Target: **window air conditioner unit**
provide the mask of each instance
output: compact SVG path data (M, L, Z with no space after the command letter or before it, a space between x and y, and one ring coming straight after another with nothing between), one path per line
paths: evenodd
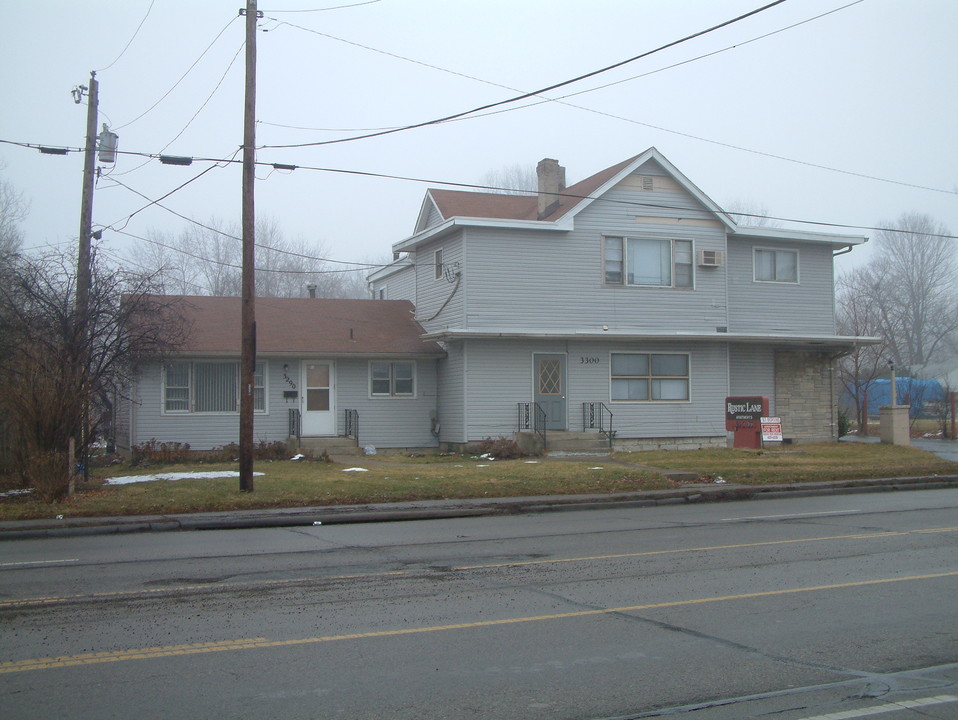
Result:
M702 267L719 267L723 265L723 255L722 251L714 250L700 250L698 253L698 265Z

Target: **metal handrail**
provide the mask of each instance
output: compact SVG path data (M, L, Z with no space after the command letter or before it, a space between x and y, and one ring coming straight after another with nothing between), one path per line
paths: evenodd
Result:
M344 434L346 437L350 437L358 441L359 429L359 415L358 410L352 409L345 409L344 426Z
M613 428L613 420L614 416L609 407L602 402L583 402L583 430L594 429L598 429L600 434L605 435L608 439L610 450L613 446L613 442L616 432ZM608 424L606 427L606 415L608 419Z
M519 402L517 405L517 421L518 431L527 430L531 430L542 439L543 447L546 448L547 415L544 409L536 402Z
M299 409L295 408L290 408L288 411L288 437L292 437L297 439L301 439L301 414Z

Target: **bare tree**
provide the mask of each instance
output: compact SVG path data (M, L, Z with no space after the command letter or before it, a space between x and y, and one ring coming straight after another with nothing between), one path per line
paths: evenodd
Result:
M764 204L740 199L736 199L727 204L725 210L736 223L744 226L757 227L778 228L782 227L782 223L768 217L768 209Z
M178 235L151 232L147 237L147 242L134 247L129 254L131 261L141 268L157 272L164 292L186 295L236 296L240 294L241 280L241 241L237 227L212 219L202 225L190 225ZM318 297L365 297L365 282L356 283L351 276L362 275L363 263L352 265L328 260L328 251L323 244L310 242L302 238L291 240L284 236L278 222L273 218L263 215L256 222L256 292L259 297L305 297L309 285L315 285Z
M11 183L0 177L0 258L6 258L21 251L23 238L20 223L26 218L29 208L29 203L21 191L17 191Z
M877 255L865 268L863 280L869 288L880 335L886 340L888 353L899 367L919 370L929 363L941 360L958 332L958 264L955 241L941 236L950 234L946 227L924 214L906 213L894 222L881 224L888 229L877 234Z
M91 259L92 278L86 322L78 322L75 303L76 281L74 258L68 253L52 253L37 257L20 257L0 269L0 411L16 438L12 448L15 462L25 483L30 480L33 466L52 456L65 457L68 442L73 438L82 454L109 422L113 396L128 384L137 363L143 358L159 356L179 346L188 331L175 299L154 294L156 289L153 276L129 273L115 267L105 267L94 250ZM62 482L58 481L48 499L55 499L66 490L67 467L62 467Z
M857 337L875 337L880 335L880 325L872 298L874 290L869 284L867 273L860 269L841 275L836 282L837 305L836 322L838 334ZM867 345L858 347L850 354L842 358L839 364L839 378L848 397L852 399L859 428L866 428L868 419L867 398L876 381L884 375L887 369L885 347L883 343L878 345Z
M516 164L509 166L505 166L497 170L487 171L480 180L480 184L493 188L492 192L515 195L524 195L537 190L538 186L538 180L535 168Z

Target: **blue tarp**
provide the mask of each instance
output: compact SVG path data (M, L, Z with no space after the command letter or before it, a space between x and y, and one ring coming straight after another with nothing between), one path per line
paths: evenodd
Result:
M907 377L896 378L896 388L897 404L901 405L907 403L911 405L910 416L919 417L933 411L925 406L934 403L940 403L944 401L944 392L939 380L923 380ZM870 382L867 387L869 415L877 416L882 406L891 405L890 379L881 379Z

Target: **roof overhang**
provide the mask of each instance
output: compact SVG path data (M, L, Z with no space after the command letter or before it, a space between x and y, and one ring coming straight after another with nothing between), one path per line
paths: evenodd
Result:
M740 238L778 240L787 241L818 242L841 246L858 245L867 243L868 237L860 235L850 235L819 232L799 231L776 228L741 226L729 233L729 239Z
M408 252L423 244L440 238L460 228L465 227L501 228L566 232L573 230L572 217L564 217L556 222L544 221L518 220L463 217L457 216L403 240L393 244L392 248L393 252Z
M433 359L445 357L446 352L359 352L337 351L324 351L320 349L311 351L293 350L257 351L257 359L287 359L291 360L308 359ZM239 359L240 355L239 351L233 352L192 350L186 349L169 353L169 357L194 358Z
M424 334L424 340L445 341L468 339L536 339L665 342L710 342L786 346L812 350L850 352L857 348L882 343L881 338L864 336L810 335L775 333L729 333L725 332L697 333L693 332L645 333L620 330L604 330L600 329L543 331L529 330L483 330L447 329Z

